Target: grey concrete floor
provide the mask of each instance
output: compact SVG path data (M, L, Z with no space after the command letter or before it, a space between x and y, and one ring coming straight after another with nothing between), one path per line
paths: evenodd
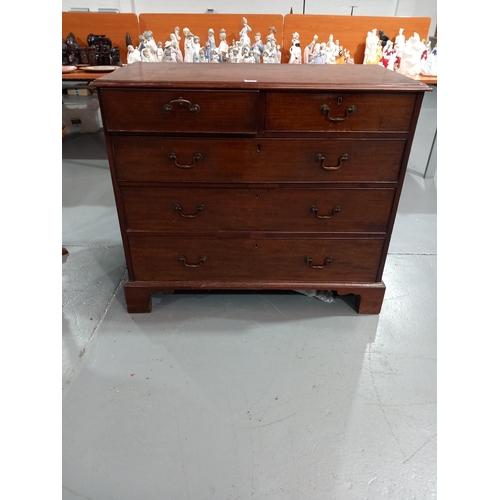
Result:
M436 462L436 350L437 323L436 266L437 262L436 223L437 180L422 178L428 151L428 127L421 125L415 141L384 274L387 291L381 315L356 315L351 297L338 298L331 304L293 292L177 293L170 296L154 295L152 314L127 314L123 294L126 271L102 133L69 135L62 141L62 242L69 251L62 264L62 499L67 500L156 500L261 499L290 500L437 499ZM432 99L423 115L435 128Z

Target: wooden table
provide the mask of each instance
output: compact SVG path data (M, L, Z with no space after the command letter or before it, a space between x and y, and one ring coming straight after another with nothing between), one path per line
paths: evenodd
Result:
M69 73L62 73L62 81L91 81L95 80L100 77L105 76L111 72L96 72L86 71L82 69L78 69ZM121 68L117 67L117 71Z

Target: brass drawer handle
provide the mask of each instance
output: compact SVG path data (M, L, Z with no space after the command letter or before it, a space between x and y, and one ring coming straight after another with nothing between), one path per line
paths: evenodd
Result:
M320 163L320 167L326 170L336 170L340 168L345 161L346 163L349 159L349 155L346 153L339 158L339 163L337 166L333 166L329 167L324 164L326 158L321 154L317 154L315 158L315 161Z
M319 216L317 207L313 206L310 209L311 212L315 214L318 219L327 219L331 218L336 214L340 213L341 209L341 207L340 206L336 206L336 207L332 209L332 211L330 215L320 215Z
M326 115L327 120L331 121L332 122L341 122L347 119L349 115L356 113L357 109L358 108L354 105L349 106L346 110L345 115L343 118L333 118L329 116L330 112L330 107L325 104L320 107L320 113L324 115Z
M196 161L201 161L203 156L199 153L194 154L192 162L193 161L191 165L181 165L177 163L177 157L175 153L170 153L169 156L169 160L174 162L175 165L180 168L184 168L186 169L191 168L195 166Z
M329 256L330 257L325 258L324 265L313 265L313 261L312 257L309 257L309 256L305 258L305 262L309 264L310 267L314 269L322 269L326 267L327 265L332 263L333 261L333 257Z
M178 104L181 107L189 106L189 111L193 113L198 113L201 109L199 105L197 104L192 104L191 102L180 97L180 98L170 101L170 103L164 105L163 107L163 111L167 113L171 113L174 109L174 104Z
M183 263L185 267L194 268L200 267L201 264L207 261L207 257L205 256L200 257L198 263L196 264L190 264L186 263L186 259L185 256L180 256L179 259L179 261Z
M175 211L179 212L182 218L194 218L198 216L200 212L204 209L204 205L198 205L196 208L196 213L191 215L182 213L182 207L178 204L174 204L173 209Z

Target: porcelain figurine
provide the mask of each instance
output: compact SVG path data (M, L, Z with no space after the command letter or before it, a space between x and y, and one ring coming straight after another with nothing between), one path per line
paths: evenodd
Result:
M170 41L169 42L165 42L165 47L168 44L171 54L171 61L174 62L183 62L183 55L181 50L180 49L179 45L179 41L176 35L171 33L170 37ZM176 26L176 30L178 29Z
M399 34L396 36L394 45L394 49L398 52L402 51L405 45L406 41L405 35L403 34L404 28L400 28L399 30Z
M346 56L345 58L346 51L342 45L339 45L339 49L335 64L346 64Z
M188 28L184 28L183 33L185 37L184 42L184 62L193 62L193 53L195 49L194 44L194 36L190 31Z
M276 28L274 26L270 26L272 27L269 27L269 33L268 37L273 39L276 40L276 36L275 36L277 32Z
M145 41L146 41L144 36L145 35L141 34L138 36L139 42L139 44L137 48L139 51L140 53L146 46Z
M255 59L253 55L249 46L245 44L242 48L241 62L244 63L255 63Z
M239 34L242 45L246 45L250 46L251 42L248 33L252 31L250 26L248 25L247 21L248 20L244 17L243 16L242 21L243 26Z
M143 33L143 34L145 38L145 44L148 49L149 47L149 51L152 56L152 60L155 61L157 60L157 50L158 48L154 38L153 35L152 31L148 30Z
M349 50L345 50L344 53L344 59L346 64L355 64L354 59L351 57L350 52Z
M140 53L138 49L133 47L133 45L128 45L127 50L128 48L127 59L127 64L132 64L136 62L141 62L141 57Z
M174 40L178 43L176 44L179 45L181 40L180 31L179 25L174 28L174 33L170 34L170 36L172 43Z
M156 45L156 52L152 55L154 55L154 61L156 62L160 62L162 61L163 53L162 42L158 42ZM151 48L150 51L151 53Z
M310 64L322 64L322 59L320 51L320 47L321 47L320 43L316 43L314 46L313 51L309 54L310 60Z
M419 34L415 33L406 42L403 52L401 54L400 64L398 72L407 76L415 76L421 73L421 63L422 55L425 49L425 44L420 39Z
M209 28L208 33L208 39L207 41L210 45L211 50L216 48L216 44L215 40L214 31L212 28Z
M221 60L221 62L226 62L228 56L229 46L226 41L226 32L224 28L223 27L220 31L219 36L220 41L218 49L220 54Z
M155 58L153 58L153 55L148 47L144 47L141 52L141 61L144 62L155 62Z
M171 51L172 42L168 39L165 43L165 47L162 55L161 62L173 62L172 59L172 49Z
M240 50L238 46L237 45L233 45L229 52L229 62L234 63L239 63L240 61Z
M311 64L313 51L319 37L315 34L311 43L304 48L304 56L303 58L304 64Z
M396 56L396 51L393 46L393 42L390 40L388 40L382 52L382 57L378 64L392 71L394 71L395 64L397 55Z
M437 76L437 45L428 53L427 57L423 63L421 69L421 74L427 76Z
M363 64L378 64L377 57L377 48L379 40L376 28L367 33L366 43L365 48Z
M210 58L209 62L212 63L220 63L220 54L218 49L216 48L212 48L210 52Z
M205 53L205 48L200 48L200 49L198 53L197 62L202 63L207 63L208 61L206 60Z
M194 59L195 54L199 54L199 52L201 48L200 37L198 36L194 36L193 39L193 44L194 48L193 53L193 62L195 62Z
M301 64L302 62L302 53L300 47L300 40L296 40L292 42L292 46L290 48L290 53L289 64Z
M280 47L276 45L276 40L274 36L269 35L266 39L266 47L268 54L267 61L262 61L266 63L279 64L281 59Z
M261 35L260 32L256 32L254 36L254 42L252 46L251 47L253 50L254 57L257 63L260 63L262 58L262 54L264 50L264 45L261 39Z

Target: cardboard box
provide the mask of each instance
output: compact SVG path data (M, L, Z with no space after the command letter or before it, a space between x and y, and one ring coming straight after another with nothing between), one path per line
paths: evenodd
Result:
M75 85L75 86L67 88L67 95L76 96L90 96L96 94L96 90L95 87L91 87L87 85Z

